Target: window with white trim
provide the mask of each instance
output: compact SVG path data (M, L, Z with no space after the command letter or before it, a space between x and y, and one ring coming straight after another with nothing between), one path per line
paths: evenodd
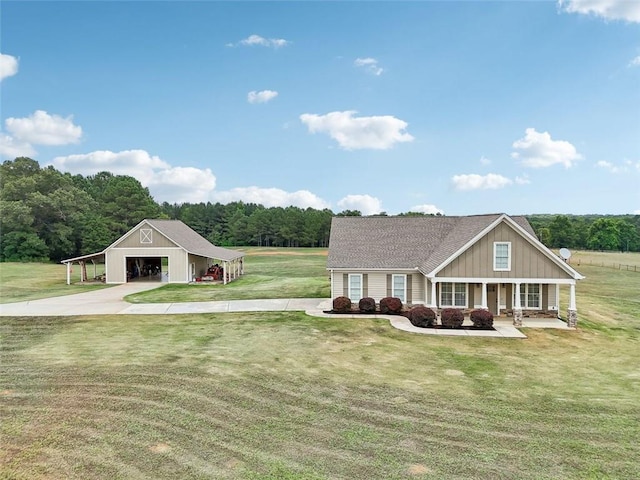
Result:
M141 229L140 232L140 243L143 244L149 244L153 243L152 240L152 230L150 229Z
M392 296L400 299L404 303L406 300L406 275L400 274L392 274Z
M541 308L541 284L520 284L520 299L522 308L537 309Z
M494 271L511 271L511 242L494 242L494 256L493 254L494 262Z
M467 283L456 283L444 282L440 284L440 306L445 307L467 307Z
M358 302L362 298L363 292L363 283L362 274L349 274L348 279L348 289L349 297L352 302Z

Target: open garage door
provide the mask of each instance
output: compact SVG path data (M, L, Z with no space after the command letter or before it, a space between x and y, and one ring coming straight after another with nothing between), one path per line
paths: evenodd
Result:
M127 282L143 281L148 282L164 282L168 281L168 257L126 257L127 277Z

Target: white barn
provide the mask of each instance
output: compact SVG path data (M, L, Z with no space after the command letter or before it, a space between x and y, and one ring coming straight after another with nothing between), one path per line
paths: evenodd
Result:
M105 262L105 283L118 284L138 280L178 283L189 283L206 276L214 266L220 273L220 280L226 283L235 279L244 273L244 253L234 250L215 246L203 237L179 220L145 219L101 252L68 259L61 261L67 268L67 283L71 284L71 268L74 263L78 263L85 272L87 261L94 264Z

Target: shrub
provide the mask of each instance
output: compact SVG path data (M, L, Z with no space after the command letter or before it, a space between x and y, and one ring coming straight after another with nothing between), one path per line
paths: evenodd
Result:
M374 299L370 297L365 297L361 299L360 298L358 306L360 311L364 313L375 313L376 309L376 303Z
M488 329L493 327L493 322L494 318L492 313L488 310L484 309L476 309L471 312L470 317L474 327Z
M333 301L333 311L340 313L346 313L351 311L351 301L348 297L344 296L338 296Z
M464 319L464 314L461 309L451 308L446 308L441 311L441 323L443 327L452 328L459 328L462 326Z
M416 305L411 308L408 316L411 324L417 327L431 327L435 325L436 313L430 308L423 305Z
M399 314L402 310L402 302L399 298L395 297L386 297L380 300L380 312L383 314Z

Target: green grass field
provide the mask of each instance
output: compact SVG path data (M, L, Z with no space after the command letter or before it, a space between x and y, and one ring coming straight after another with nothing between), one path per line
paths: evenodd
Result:
M49 297L66 295L88 291L99 288L109 287L101 282L92 281L80 283L80 269L78 265L74 265L71 277L72 285L66 285L66 267L61 264L25 263L0 262L0 303L26 301ZM93 266L87 266L87 273L89 278L93 278ZM99 274L105 272L103 267L96 272Z
M283 298L328 298L330 294L329 277L326 268L326 259L327 249L307 248L296 248L282 249L253 247L242 249L245 253L245 275L227 285L217 284L167 284L157 289L128 296L126 300L132 303L154 303L200 301L244 299Z
M584 264L578 269L588 277L578 285L579 330L573 331L524 329L528 339L426 336L397 331L384 320L314 318L295 312L153 316L101 316L58 318L0 318L0 478L17 479L636 479L640 477L640 274ZM297 271L303 277L314 277L314 272L324 272L325 257L317 255ZM275 254L271 262L287 264L295 255ZM640 265L640 255L630 256Z

